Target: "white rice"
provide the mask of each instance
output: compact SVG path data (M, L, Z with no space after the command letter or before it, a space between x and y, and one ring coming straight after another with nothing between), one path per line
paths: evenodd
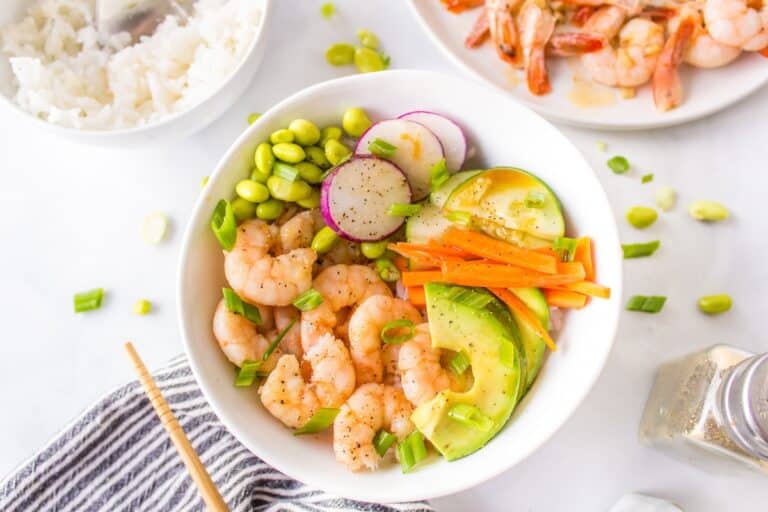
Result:
M106 40L98 34L95 24L95 0L38 0L21 22L0 28L0 48L8 55L18 86L14 99L22 109L52 123L85 130L123 129L145 125L190 108L212 94L230 75L244 58L260 23L261 13L252 0L199 0L195 3L193 16L186 22L170 15L152 35L131 46L128 34L121 34Z

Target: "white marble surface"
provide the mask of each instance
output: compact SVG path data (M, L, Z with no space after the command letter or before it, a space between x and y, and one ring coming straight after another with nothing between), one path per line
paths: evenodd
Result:
M327 23L318 15L319 0L276 1L275 17L267 32L271 47L258 78L245 97L218 122L186 141L166 147L126 151L83 146L54 137L3 112L0 122L0 284L0 323L3 327L0 361L0 475L9 472L97 397L133 377L120 344L132 338L150 366L157 366L182 350L175 317L174 282L181 232L199 191L199 184L244 126L248 112L263 111L280 99L308 85L348 72L326 66L322 52L332 41L354 40L356 28L367 27L378 32L396 68L426 68L458 73L420 31L403 1L337 1L339 16ZM663 360L721 341L756 350L767 350L761 314L768 310L768 268L764 263L768 222L763 203L766 186L768 90L764 90L731 109L694 124L654 132L608 133L562 128L590 160L609 195L625 242L662 239L662 249L651 259L626 262L625 293L668 294L669 302L661 315L624 314L611 359L589 398L557 435L536 454L499 477L468 492L434 501L439 510L602 511L627 492L639 491L671 499L690 512L763 511L768 497L768 480L758 476L713 476L638 445L636 427L655 367ZM628 205L652 203L653 191L658 184L670 184L680 192L680 205L645 232L633 231L621 218ZM696 223L686 215L685 204L699 198L719 199L732 209L732 219L715 227ZM140 219L157 209L171 216L173 228L168 240L158 247L146 246L139 237ZM735 298L734 310L720 318L706 318L695 311L696 296L725 291ZM75 317L71 304L73 292L99 286L109 290L102 311ZM625 154L635 166L629 175L615 176L603 164L610 153ZM141 318L130 313L133 301L146 297L156 306L153 314ZM640 185L639 176L648 172L656 174L653 184ZM609 143L608 154L596 151L598 139Z

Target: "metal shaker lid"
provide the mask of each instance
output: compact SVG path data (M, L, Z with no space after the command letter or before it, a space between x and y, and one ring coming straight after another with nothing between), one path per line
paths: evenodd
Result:
M735 367L726 378L721 389L721 402L727 430L731 433L735 441L746 450L768 461L768 354L763 354L747 359Z

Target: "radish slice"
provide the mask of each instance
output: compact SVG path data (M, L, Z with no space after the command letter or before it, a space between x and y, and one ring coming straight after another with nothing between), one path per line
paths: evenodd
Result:
M394 203L409 204L412 199L412 192L406 176L401 169L391 162L373 156L352 158L335 169L324 179L321 190L321 211L326 224L340 236L346 239L357 242L382 240L396 231L406 220L402 217L386 215L387 209Z
M361 136L355 149L355 155L370 155L369 144L378 138L398 148L389 160L398 166L406 175L412 188L414 199L419 200L429 195L431 182L430 169L445 156L439 138L423 125L412 121L394 119L380 122L373 125Z
M447 167L452 173L461 170L466 158L468 145L466 137L460 125L454 121L442 115L433 112L425 111L414 111L402 115L397 118L417 122L425 126L436 135L442 144L445 155Z

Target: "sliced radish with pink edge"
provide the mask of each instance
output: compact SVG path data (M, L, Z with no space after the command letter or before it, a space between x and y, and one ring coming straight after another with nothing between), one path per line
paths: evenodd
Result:
M399 167L407 176L413 191L414 200L421 200L429 194L431 182L430 169L444 157L442 145L438 137L423 125L412 121L397 119L393 119L379 122L371 126L360 138L355 149L355 155L371 155L369 144L375 140L380 139L396 147L394 155L387 159Z
M353 158L340 165L329 174L323 182L321 190L321 211L326 224L343 238L357 242L382 240L397 231L405 221L404 217L386 215L388 208L394 203L411 204L412 194L407 177L401 169L392 162L371 156L363 156Z
M466 158L468 147L466 136L459 124L447 117L433 112L425 111L413 111L402 115L397 118L417 122L425 126L435 134L442 144L445 155L447 168L451 172L456 172L461 170Z

